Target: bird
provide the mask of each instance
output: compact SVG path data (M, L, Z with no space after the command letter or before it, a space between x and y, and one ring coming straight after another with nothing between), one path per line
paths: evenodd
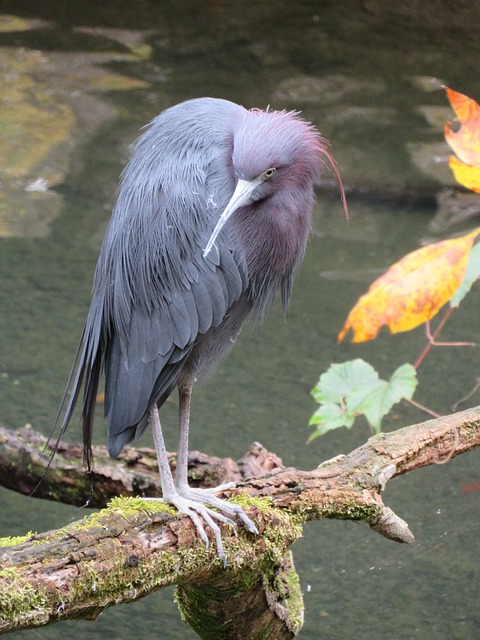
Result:
M346 212L345 194L338 169L327 148L328 144L315 127L295 111L248 109L227 100L208 97L191 99L167 108L151 121L134 144L132 154L121 175L113 210L96 265L90 307L63 400L60 434L65 432L81 395L84 455L87 470L93 469L92 436L97 392L102 375L105 379L104 411L108 430L109 456L117 458L124 447L151 426L158 461L162 499L190 517L203 541L208 545L207 529L213 533L219 558L226 563L220 525L240 520L248 531L257 535L257 527L240 507L214 495L226 486L210 489L190 488L187 475L191 394L197 380L212 375L221 359L231 350L247 317L263 318L278 294L285 311L291 298L293 280L303 257L311 227L315 185L327 158L337 175ZM176 471L170 470L158 411L177 387L179 395L179 430Z

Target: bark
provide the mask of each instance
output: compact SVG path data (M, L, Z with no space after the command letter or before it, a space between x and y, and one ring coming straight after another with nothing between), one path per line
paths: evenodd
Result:
M277 638L293 638L303 622L301 597L288 548L300 535L304 521L327 518L361 520L386 537L399 542L413 542L413 536L406 523L383 504L381 495L387 482L394 477L430 464L442 463L462 453L480 446L480 407L370 438L364 445L346 456L340 456L309 471L277 466L278 459L256 445L257 457L271 465L272 469L224 493L225 497L238 501L258 526L258 536L224 527L223 535L228 561L226 569L222 567L213 544L206 548L198 538L191 521L161 503L132 498L118 498L102 511L59 530L29 536L19 544L8 545L8 540L0 541L5 546L0 549L0 632L38 626L71 617L95 617L107 606L137 599L156 589L172 584L178 584L177 599L183 616L203 638ZM242 475L242 464L223 460L222 466ZM131 467L116 473L137 478L139 459ZM28 459L30 454L24 441L23 455ZM245 614L255 606L252 620ZM254 625L259 620L261 629Z

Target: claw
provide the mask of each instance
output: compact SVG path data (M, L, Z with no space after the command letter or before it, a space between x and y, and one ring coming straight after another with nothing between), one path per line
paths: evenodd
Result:
M259 532L256 526L252 520L246 516L246 515L242 509L241 508L237 514L242 521L246 529L251 533L258 535Z
M241 507L212 495L213 493L228 487L230 485L221 485L223 486L208 490L187 488L179 491L165 499L161 498L146 498L152 500L158 500L175 506L179 512L189 516L195 526L200 537L208 548L209 542L202 519L214 534L218 555L225 568L227 561L221 537L221 531L217 522L230 525L236 529L237 523L231 518L237 516L242 521L246 529L251 533L258 534L258 530L252 520L248 518ZM218 509L220 513L210 508Z

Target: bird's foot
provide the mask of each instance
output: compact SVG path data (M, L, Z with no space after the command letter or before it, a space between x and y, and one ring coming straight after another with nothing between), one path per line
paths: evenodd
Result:
M252 520L248 517L240 506L219 498L213 494L232 488L236 484L232 482L209 489L203 489L186 487L186 489L180 490L179 493L186 498L202 504L207 504L214 507L227 516L239 518L243 523L246 529L251 533L258 534L258 530ZM235 522L228 518L233 525L236 526Z
M148 498L158 500L175 506L179 512L188 515L194 524L200 537L208 548L209 540L202 519L214 534L218 556L226 567L226 557L221 536L221 530L217 523L219 522L236 527L236 523L232 518L237 517L242 521L246 529L252 533L258 534L258 530L254 523L244 512L240 506L216 497L214 493L230 487L233 483L209 489L199 489L187 487L178 489L174 494L163 498ZM214 511L211 507L219 511Z

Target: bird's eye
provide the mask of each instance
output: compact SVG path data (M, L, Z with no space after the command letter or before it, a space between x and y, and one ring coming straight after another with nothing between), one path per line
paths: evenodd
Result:
M272 167L265 171L262 175L263 180L267 180L273 176L276 172L276 168Z

